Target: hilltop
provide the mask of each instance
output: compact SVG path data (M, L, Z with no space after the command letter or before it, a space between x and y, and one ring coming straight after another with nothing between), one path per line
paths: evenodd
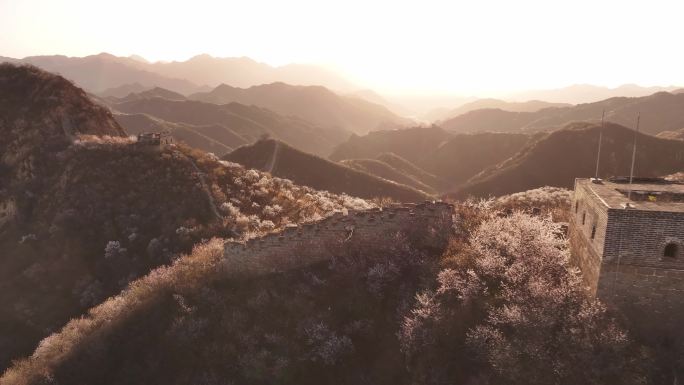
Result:
M158 87L154 87L154 88L142 90L143 91L133 92L129 93L128 95L117 101L120 102L125 102L137 100L157 97L170 100L174 100L179 101L186 100L185 96L181 94L164 88Z
M253 144L241 147L226 155L223 159L238 163L248 167L268 172L275 176L289 179L298 184L335 193L342 193L363 198L389 198L403 202L412 202L426 200L429 196L425 193L408 186L392 182L298 150L279 141L271 139L257 141Z
M453 195L464 198L469 195L482 196L492 195L497 196L544 186L572 188L575 178L594 176L598 143L601 126L593 123L573 123L561 129L539 137L515 156L487 170L472 178ZM684 157L684 142L677 140L667 140L640 133L638 137L638 147L636 160L635 173L640 176L659 176L671 174L681 170ZM613 123L607 123L604 128L599 175L601 178L629 175L634 131L623 126Z
M187 129L198 133L229 148L233 149L245 143L250 143L265 135L277 138L305 151L323 155L327 155L335 145L345 140L349 134L346 130L336 127L321 127L299 118L283 116L264 108L233 103L221 105L189 100L173 100L157 97L150 97L110 104L113 111L129 114L145 114L155 118L163 127L164 121L176 124L181 124ZM131 131L141 131L140 126L131 127ZM174 134L173 124L167 128ZM203 150L211 150L207 146Z
M40 178L49 168L55 154L67 147L71 141L81 135L104 135L118 137L125 137L125 132L107 109L93 104L86 93L61 76L50 74L31 66L18 66L0 63L0 173L9 183L3 183L3 188L10 188L16 183L40 182Z
M219 104L225 104L235 102L247 105L254 105L266 108L286 116L296 116L320 126L342 128L351 132L362 133L388 127L407 125L410 121L396 115L385 107L356 97L338 95L322 86L296 86L279 82L244 88L237 88L222 84L209 92L190 95L190 99Z

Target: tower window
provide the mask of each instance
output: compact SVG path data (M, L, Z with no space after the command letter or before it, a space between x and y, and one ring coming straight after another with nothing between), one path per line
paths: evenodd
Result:
M666 245L664 249L663 256L667 258L675 258L677 257L679 252L679 248L677 244L673 242L671 242Z
M586 212L583 212L582 217L582 225L584 225L586 221Z
M593 240L595 238L596 232L596 224L593 224L591 234L591 239Z
M579 205L579 201L577 201L575 205L575 213L578 213Z

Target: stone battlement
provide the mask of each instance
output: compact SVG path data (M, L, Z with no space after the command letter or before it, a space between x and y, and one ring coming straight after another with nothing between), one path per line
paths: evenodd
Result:
M425 241L435 243L436 248L441 240L445 240L453 226L453 205L443 202L426 202L417 204L394 205L389 207L358 211L350 210L346 213L338 212L320 221L289 226L277 233L273 233L243 242L230 241L225 243L224 260L224 267L231 272L256 273L265 273L281 271L300 267L330 259L329 245L354 240L382 240L399 232L418 229L426 231Z

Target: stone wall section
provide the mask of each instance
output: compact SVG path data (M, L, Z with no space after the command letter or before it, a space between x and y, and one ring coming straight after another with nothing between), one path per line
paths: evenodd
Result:
M317 222L288 227L281 231L243 242L229 242L225 243L223 268L229 273L244 274L262 274L290 270L329 260L332 256L330 250L332 245L361 240L391 241L391 237L399 232L419 229L425 235L421 241L435 243L427 246L444 247L440 243L445 241L453 230L453 205L442 202L426 202L415 205L411 204L359 211L350 210L346 215L340 212Z

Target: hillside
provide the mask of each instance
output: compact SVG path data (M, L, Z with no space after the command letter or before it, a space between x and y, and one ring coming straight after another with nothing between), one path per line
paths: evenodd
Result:
M428 172L405 159L391 152L387 152L379 154L379 155L375 158L391 166L400 172L411 177L420 182L431 187L437 191L442 191L447 187L448 182Z
M296 116L320 126L329 127L338 127L356 133L363 133L391 126L400 126L410 124L408 120L397 116L385 107L359 98L338 95L321 86L294 86L280 82L244 88L237 88L222 84L209 92L190 95L189 99L218 104L225 104L235 102L247 105L254 105L269 109L286 116Z
M296 184L307 186L315 189L328 191L339 194L343 193L363 198L382 198L386 197L403 202L415 202L427 199L428 195L411 187L395 183L382 179L298 150L276 140L269 139L259 141L251 145L241 147L226 155L223 159L241 164L249 168L257 169L268 172L275 176L292 180Z
M164 121L180 124L205 127L201 130L203 135L230 148L234 148L242 144L251 142L265 135L282 140L302 150L325 156L331 152L334 146L348 138L348 132L342 129L317 126L299 118L282 116L269 110L255 106L248 106L235 103L220 105L196 101L182 101L153 97L118 103L110 104L111 108L116 111L128 114L145 114Z
M321 85L337 91L350 92L358 88L336 73L319 66L299 64L292 64L276 67L257 62L247 57L221 58L204 55L198 55L185 61L161 62L152 63L131 57L119 57L105 53L81 57L68 57L60 55L27 57L22 59L4 58L0 57L0 61L8 61L35 65L47 71L61 74L88 91L97 93L104 92L109 96L124 97L129 93L142 91L139 87L131 86L137 83L145 88L162 87L184 94L204 91L206 86L215 87L222 83L230 84L240 87L247 87L279 81L296 85ZM129 91L122 94L122 90Z
M576 84L564 88L544 90L532 90L510 95L508 99L519 100L542 100L557 103L568 103L573 104L592 103L615 97L641 97L650 95L659 92L672 92L677 87L644 87L633 84L625 84L614 88L610 88L586 84Z
M490 205L462 204L456 208L460 221L452 223L453 206L436 204L337 215L325 221L288 230L280 234L237 245L215 239L197 246L192 252L130 284L125 291L89 311L40 343L31 356L16 362L0 379L2 385L75 384L220 384L230 381L242 384L430 384L434 378L445 384L648 384L653 353L628 339L627 331L603 305L585 295L583 287L568 263L566 238L558 235L562 227L545 215L531 216L518 212L504 216L495 206L520 209L532 202L548 210L568 205L569 193L544 189Z
M115 120L107 109L93 104L84 92L62 77L47 73L34 67L8 64L0 64L0 174L5 182L0 189L11 188L14 183L41 183L40 179L49 167L55 155L66 147L80 135L97 135L124 136L125 132Z
M482 196L492 195L497 196L544 186L550 186L571 188L576 177L589 177L594 176L600 125L588 123L574 123L562 129L543 136L512 158L474 177L464 186L456 191L454 197L464 197L469 195ZM684 166L684 141L662 139L640 133L638 137L638 146L635 170L635 174L641 176L661 176L681 171ZM610 123L605 126L601 154L600 177L629 175L634 131L614 123Z
M128 83L119 86L107 89L98 93L98 96L105 98L108 97L122 98L132 93L137 93L145 91L151 88L147 87L139 83Z
M282 228L286 225L327 216L334 209L371 207L365 201L318 192L216 159L201 152L181 146L156 147L139 144L126 137L107 110L91 103L84 92L62 78L31 67L17 67L0 64L0 168L3 183L0 187L0 206L3 210L0 220L0 301L3 305L0 320L0 372L13 360L28 354L41 339L90 307L119 292L130 281L147 273L152 268L169 263L202 239L217 236L243 238Z
M637 113L641 113L641 132L655 135L660 132L676 130L684 127L684 94L673 94L666 92L659 92L648 96L638 97L615 97L597 102L577 105L572 107L548 108L534 112L511 112L498 109L486 109L472 111L440 123L445 130L458 133L469 132L506 132L535 131L555 129L562 127L569 123L577 121L599 121L603 111L607 120L629 127L634 127Z
M479 134L467 134L457 135L433 151L420 162L420 167L448 182L449 186L444 192L456 187L487 168L498 164L515 155L526 146L531 139L530 135L520 134L490 133L483 133Z
M419 165L423 158L440 145L450 139L451 135L439 127L435 126L373 132L363 136L353 135L345 142L337 146L329 157L331 160L338 161L348 159L355 159L374 158L382 153L391 152L415 164Z
M119 124L124 127L129 134L136 135L142 133L150 133L166 131L170 132L175 141L184 143L192 147L208 152L216 154L225 154L242 145L247 143L246 139L218 124L210 125L193 125L185 123L173 123L145 114L131 114L117 113L113 116Z
M335 160L376 158L390 152L395 156L384 156L403 172L444 193L465 182L488 167L493 166L513 156L525 146L530 139L530 135L524 134L486 133L453 135L436 126L370 133L364 136L353 136L346 142L337 147L329 159Z
M436 192L433 188L402 172L394 168L385 162L375 159L354 159L350 160L344 160L339 163L362 172L369 174L401 184L406 185L431 194L435 194Z

